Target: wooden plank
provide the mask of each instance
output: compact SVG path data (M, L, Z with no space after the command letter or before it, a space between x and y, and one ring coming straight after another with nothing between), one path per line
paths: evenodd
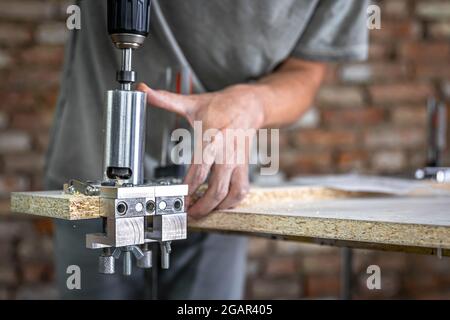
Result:
M97 218L100 217L99 208L99 197L90 197L82 195L71 195L65 194L61 191L44 191L40 192L19 192L11 194L11 212L22 213L40 216L70 220L76 220Z
M80 195L70 195L66 194L61 191L44 191L42 192L20 192L12 193L11 198L11 206L12 212L20 213L71 220L91 219L99 217L99 198ZM287 187L283 188L253 188L249 194L239 207L245 207L263 201L267 202L286 201L296 199L332 199L355 196L366 193L349 192L321 187Z
M284 187L280 188L253 188L248 196L239 207L231 210L218 211L199 221L188 221L191 229L200 230L241 233L295 239L312 239L342 243L350 243L360 247L397 248L422 248L429 252L443 249L444 255L450 248L450 196L433 196L395 197L364 192L350 192L321 187ZM80 195L73 196L64 194L60 191L45 192L13 193L11 201L12 211L30 214L73 220L99 218L99 198Z
M430 197L408 198L399 197L387 198L375 198L310 201L290 201L274 204L252 206L217 212L203 220L190 222L190 227L202 230L227 231L232 231L244 233L258 233L273 236L337 240L364 243L374 243L383 246L393 246L450 249L450 197Z

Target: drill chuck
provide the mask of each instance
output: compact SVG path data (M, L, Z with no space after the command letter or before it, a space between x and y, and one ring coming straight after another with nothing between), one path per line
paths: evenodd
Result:
M149 33L150 27L150 12L151 0L108 0L107 6L108 26L108 32L116 46L121 49L131 48L135 49L140 47Z

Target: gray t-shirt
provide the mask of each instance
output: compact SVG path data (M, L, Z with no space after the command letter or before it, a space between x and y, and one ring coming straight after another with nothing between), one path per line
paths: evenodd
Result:
M208 91L219 90L232 84L248 82L270 73L288 57L325 61L359 60L367 58L368 44L368 31L366 25L366 9L369 1L357 0L165 0L160 1L161 10L182 52L200 81ZM102 116L105 97L107 91L118 87L114 76L120 65L120 53L113 45L106 31L106 0L83 0L78 2L81 8L81 30L72 31L67 47L63 78L48 155L46 172L47 182L60 184L70 179L100 179L102 175L103 138L102 131ZM134 53L133 66L139 81L145 82L154 88L165 88L165 72L168 67L176 69L180 67L158 19L152 14L151 33L143 47ZM149 159L159 159L161 144L162 124L171 117L166 111L148 107L146 148Z

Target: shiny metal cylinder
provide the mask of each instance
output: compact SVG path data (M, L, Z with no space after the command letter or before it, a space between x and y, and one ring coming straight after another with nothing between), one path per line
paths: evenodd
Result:
M123 275L130 276L132 272L132 263L131 252L129 251L124 251L123 254Z
M148 251L143 251L144 256L141 258L137 260L137 267L145 269L147 269L152 267L152 251L150 250L146 250Z
M169 242L164 242L160 244L161 252L161 268L164 269L169 269L170 265L171 244L170 242Z
M126 48L121 50L122 51L122 55L121 70L124 71L132 71L132 50L134 50L130 48ZM120 89L128 91L131 90L131 83L121 83L120 85Z
M131 71L132 67L132 49L130 48L126 48L128 49L122 49L122 65L121 70L127 71Z
M104 152L104 172L103 176L105 181L111 181L119 179L126 183L132 183L136 185L142 184L144 180L143 165L145 148L146 98L146 94L139 91L110 90L107 94L107 103L105 113L105 120L104 131L105 135ZM115 175L118 172L126 172L126 174Z

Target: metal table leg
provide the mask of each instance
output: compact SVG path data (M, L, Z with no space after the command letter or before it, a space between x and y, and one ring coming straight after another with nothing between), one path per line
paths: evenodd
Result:
M345 300L352 300L352 280L353 274L352 275L353 268L352 270L353 260L353 253L352 249L344 246L341 250L341 272L340 276L341 278L340 299Z

